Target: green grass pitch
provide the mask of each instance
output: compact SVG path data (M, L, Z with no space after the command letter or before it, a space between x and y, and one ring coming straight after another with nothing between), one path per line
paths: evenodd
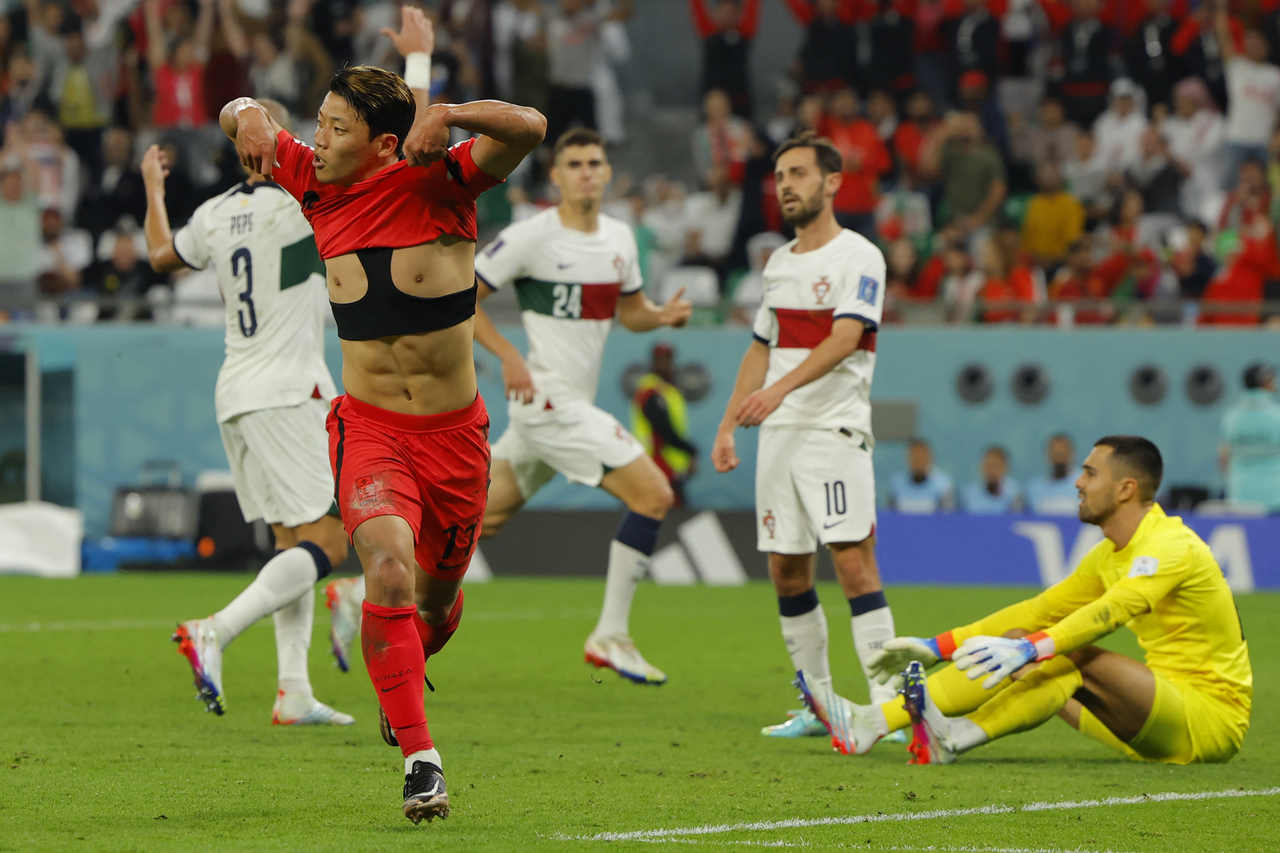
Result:
M269 726L275 681L274 635L268 619L251 628L228 649L223 667L228 714L215 718L194 700L188 667L167 638L174 622L216 610L247 583L247 575L122 574L57 581L0 576L0 850L385 850L428 846L462 851L716 849L756 846L832 849L991 851L1270 851L1280 849L1280 641L1274 633L1280 595L1256 594L1238 598L1256 674L1253 726L1241 753L1227 765L1175 767L1128 762L1054 720L1032 733L1010 737L943 767L907 767L904 746L882 744L866 757L837 756L825 739L765 740L757 731L796 703L770 588L760 583L729 589L640 586L631 629L645 655L671 675L664 688L638 687L582 664L581 644L594 622L603 585L597 580L505 580L470 586L461 631L427 670L439 692L428 695L428 717L443 755L454 814L446 821L413 826L400 815L400 756L377 737L375 700L363 668L340 674L328 654L328 617L320 594L310 666L317 697L358 717L351 728L295 729ZM983 614L1030 591L984 588L890 587L900 633L932 633ZM829 616L836 683L857 699L866 697L848 637L848 612L833 584L819 587ZM1145 795L1268 791L1271 793L1200 799L1127 801ZM704 826L716 831L603 840L591 836ZM1136 655L1133 638L1122 630L1108 645ZM1037 802L1077 804L1030 811L1016 807Z

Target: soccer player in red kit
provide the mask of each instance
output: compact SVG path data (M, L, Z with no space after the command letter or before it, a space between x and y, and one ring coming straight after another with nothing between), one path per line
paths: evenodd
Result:
M406 62L405 78L372 66L346 67L335 74L319 112L314 149L289 136L252 98L234 99L222 109L220 122L246 166L275 180L301 203L325 263L329 295L342 346L344 395L335 399L327 422L339 509L364 569L366 591L361 630L364 659L382 711L384 739L399 746L405 758L404 813L412 822L446 816L450 808L439 756L427 728L423 693L425 658L440 650L457 628L464 602L460 587L484 513L489 465L488 416L477 389L473 357L475 197L501 181L544 138L545 118L535 110L495 101L431 105L428 90L434 32L420 9L404 7L400 32L387 31ZM454 126L478 135L449 148L449 132Z

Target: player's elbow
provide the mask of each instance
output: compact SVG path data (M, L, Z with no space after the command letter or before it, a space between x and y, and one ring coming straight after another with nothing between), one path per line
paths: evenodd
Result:
M219 126L226 136L235 141L238 127L237 113L246 106L258 104L252 97L239 97L228 102L224 105L219 114Z
M544 140L547 128L547 120L545 115L535 108L529 107L521 107L521 117L524 123L524 128L520 135L521 141L531 150Z
M172 250L166 250L167 246L148 252L148 260L152 270L157 273L163 274L173 272L182 266L181 261L174 257Z

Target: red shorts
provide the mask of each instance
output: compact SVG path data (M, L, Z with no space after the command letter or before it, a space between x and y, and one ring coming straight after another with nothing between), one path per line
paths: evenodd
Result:
M391 514L403 518L413 530L417 563L427 574L447 580L461 579L469 564L480 530L486 504L490 462L488 438L489 418L481 396L464 409L432 415L397 414L343 394L333 401L327 423L331 463L336 487L336 500L348 537L367 519Z

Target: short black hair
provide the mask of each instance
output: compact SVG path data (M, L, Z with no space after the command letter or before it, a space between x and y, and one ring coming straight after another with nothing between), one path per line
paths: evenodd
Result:
M820 136L815 131L805 131L783 142L774 153L773 160L775 164L782 155L791 150L801 148L810 148L814 150L815 156L819 169L824 175L843 172L843 158L836 146L830 139Z
M370 140L384 133L391 133L397 137L397 152L399 152L415 117L416 105L412 91L400 76L384 69L373 66L346 66L334 73L330 81L329 90L346 101L360 118L368 125Z
M1242 375L1243 386L1248 390L1255 390L1263 387L1275 377L1275 370L1269 365L1261 361L1252 363L1245 368Z
M605 141L602 135L594 129L583 127L573 127L561 134L554 144L553 153L553 162L566 147L597 145L604 149Z
M1133 471L1139 486L1139 497L1144 503L1153 500L1160 486L1163 474L1163 463L1161 454L1157 446L1145 437L1130 435L1107 435L1095 441L1094 446L1102 446L1112 448L1113 458Z

